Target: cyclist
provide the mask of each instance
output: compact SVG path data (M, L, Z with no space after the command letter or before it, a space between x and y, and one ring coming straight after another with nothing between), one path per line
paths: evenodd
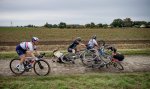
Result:
M123 61L124 57L124 55L119 53L118 51L117 53L117 49L115 47L109 46L111 47L107 47L107 49L112 51L112 57L120 61Z
M38 44L39 40L37 37L32 37L32 38L31 42L23 42L18 45L17 44L16 51L19 56L20 60L20 63L15 67L20 71L24 71L24 67L23 63L26 57L26 56L30 56L34 58L35 60L39 60L37 59L39 58L35 57L34 53L35 51L36 55L40 55L39 54L36 49L37 48L36 45Z
M92 35L92 37L89 41L87 47L87 49L98 49L98 47L99 47L97 42L96 39L97 38L95 34L93 37Z
M88 48L86 49L93 50L95 54L95 55L98 57L94 59L95 63L99 63L97 62L101 59L97 56L99 56L99 51L98 53L99 46L96 40L97 36L96 38L96 35L92 36L92 37L89 41L87 47ZM103 64L100 66L103 67L105 65Z
M68 52L72 53L76 53L77 51L77 46L79 45L83 47L86 47L85 44L81 43L81 39L82 38L78 37L71 43L73 44L69 45L68 50Z

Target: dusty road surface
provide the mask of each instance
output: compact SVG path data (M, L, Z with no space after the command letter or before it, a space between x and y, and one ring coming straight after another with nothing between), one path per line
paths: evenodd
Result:
M51 69L51 71L49 75L53 75L68 74L79 74L91 72L100 72L98 73L105 72L144 72L149 71L150 73L150 56L126 56L125 60L122 63L123 67L124 65L124 70L121 71L113 68L107 68L105 67L100 69L96 69L90 68L83 66L81 62L77 58L76 63L77 64L61 64L53 62L52 61L51 59L45 59L49 62ZM14 75L10 70L9 66L10 60L0 60L0 76L12 76ZM29 72L26 72L22 75L36 75L33 70Z

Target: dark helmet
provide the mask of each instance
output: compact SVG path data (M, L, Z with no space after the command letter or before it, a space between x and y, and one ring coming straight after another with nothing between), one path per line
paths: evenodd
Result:
M81 41L81 37L77 37L76 40L80 42Z
M93 38L91 39L96 39L96 35L95 35L91 37Z

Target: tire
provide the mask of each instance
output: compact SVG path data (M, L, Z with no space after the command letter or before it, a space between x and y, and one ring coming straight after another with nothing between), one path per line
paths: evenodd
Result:
M66 64L71 64L69 63L75 64L75 62L74 62L76 58L76 55L73 53L67 53L69 54L65 54L62 59L62 62Z
M113 66L118 69L120 70L124 70L124 68L121 64L120 62L113 62Z
M82 56L83 56L81 60L83 64L83 65L87 66L91 66L93 63L93 59L95 59L94 55L96 55L94 53L88 50L89 51L85 51Z
M49 74L51 70L50 66L48 62L44 60L39 60L35 62L33 66L34 70L35 73L40 76L45 76ZM45 69L45 70L44 71L44 69Z
M20 60L21 59L12 59L10 62L9 66L11 71L16 75L20 75L24 73L25 71L26 70L22 71L20 71L15 67L19 64Z

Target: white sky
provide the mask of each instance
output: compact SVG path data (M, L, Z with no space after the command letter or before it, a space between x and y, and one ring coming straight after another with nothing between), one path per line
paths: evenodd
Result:
M41 26L45 24L47 22L51 24L57 24L61 22L65 22L68 24L86 24L92 22L97 23L95 24L101 23L105 23L109 24L115 19L119 18L124 19L128 17L135 21L136 20L141 20L150 21L150 12L149 7L150 9L150 0L0 0L0 26L10 26L12 21L14 26L20 25L26 25L31 24Z

